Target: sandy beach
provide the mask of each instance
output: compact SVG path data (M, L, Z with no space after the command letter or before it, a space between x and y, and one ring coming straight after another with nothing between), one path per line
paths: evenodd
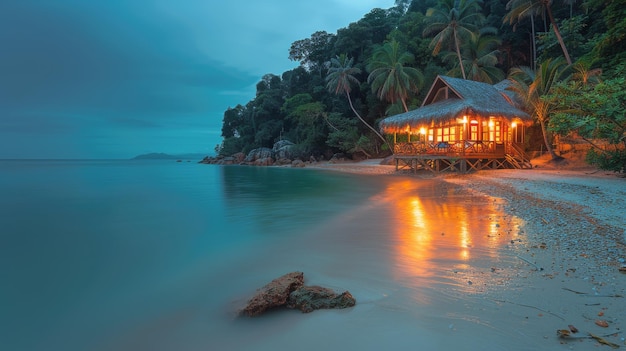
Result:
M356 163L315 163L302 168L197 165L192 163L123 161L11 161L3 163L3 228L7 228L2 251L5 301L3 345L6 350L177 350L190 351L213 350L485 350L532 351L610 349L610 345L624 347L626 275L619 271L626 257L624 242L625 179L586 167L549 167L548 163L531 170L493 170L464 175L399 172L375 159ZM355 307L306 313L281 308L251 319L238 314L258 288L290 271L304 272L305 285L319 285L340 292L348 290L357 300ZM558 330L571 336L560 338Z
M372 175L393 175L410 178L436 178L447 184L458 186L479 196L501 199L497 206L506 213L524 221L518 225L521 235L507 246L515 249L518 263L507 267L492 266L476 273L486 275L498 273L498 281L506 280L509 288L504 291L486 289L480 297L503 313L490 313L484 317L493 325L519 325L517 332L548 349L587 349L599 347L610 348L625 347L626 274L619 269L626 266L626 180L613 173L598 170L578 162L567 162L561 166L553 166L543 160L534 160L535 169L529 170L491 170L462 175L452 174L433 175L426 171L417 174L397 172L394 166L380 165L380 160L368 160L363 162L332 164L314 164L313 168Z

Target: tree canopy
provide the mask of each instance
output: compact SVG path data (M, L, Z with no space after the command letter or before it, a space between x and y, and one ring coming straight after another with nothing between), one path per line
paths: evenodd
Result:
M289 59L300 63L299 67L278 75L268 74L260 79L254 99L224 111L222 131L223 143L216 148L225 155L273 145L277 141L287 137L296 144L304 157L345 152L381 155L390 153L388 142L378 131L377 122L387 116L409 110L420 105L428 87L439 74L497 84L504 77L517 78L517 86L527 99L527 112L537 117L537 123L544 126L544 144L551 145L553 135L570 135L577 133L591 142L593 138L599 138L620 149L625 136L602 133L603 125L623 126L621 115L623 65L626 60L626 0L607 1L597 0L564 1L532 0L500 2L474 0L397 0L394 7L387 9L374 8L362 18L333 33L317 31L285 48ZM567 68L570 74L552 78L545 75L561 60L559 70ZM586 112L562 112L579 105L590 107ZM605 101L602 107L585 101ZM540 89L547 79L550 89ZM555 91L564 96L559 100L554 98ZM605 148L598 155L608 155Z

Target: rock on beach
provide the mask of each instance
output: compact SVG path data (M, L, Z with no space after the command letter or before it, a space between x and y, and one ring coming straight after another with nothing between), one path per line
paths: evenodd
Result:
M333 290L318 286L303 286L290 294L287 306L289 308L298 309L305 313L308 313L318 309L333 309L331 308L341 309L355 306L356 300L348 291L346 291L340 294L335 293Z
M304 285L304 277L303 272L291 272L273 280L261 288L257 292L248 303L246 307L242 310L242 314L249 316L256 316L261 314L271 308L285 305L289 298L290 293Z
M348 291L338 294L331 289L319 286L304 286L304 276L302 272L291 272L273 280L258 290L256 294L249 300L247 305L241 312L242 315L253 317L261 314L272 308L279 307L284 307L292 309L298 309L305 313L311 312L317 309L348 308L356 305L356 300Z

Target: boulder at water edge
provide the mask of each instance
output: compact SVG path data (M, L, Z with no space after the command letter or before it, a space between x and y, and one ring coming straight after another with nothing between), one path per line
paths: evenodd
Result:
M249 301L247 305L240 313L249 316L257 316L272 308L283 306L288 308L299 309L303 312L307 313L317 309L345 308L354 306L356 302L354 298L348 291L338 294L330 289L318 286L303 286L304 278L302 272L292 272L275 279L261 288L257 292Z
M290 293L303 286L304 281L303 272L291 272L273 280L261 288L257 292L248 303L241 313L248 316L256 316L261 314L271 308L280 306L284 306L289 298Z
M356 301L355 298L347 291L340 294L335 293L333 290L318 286L303 286L290 294L287 304L287 308L296 308L305 313L311 312L318 309L341 309L355 306Z

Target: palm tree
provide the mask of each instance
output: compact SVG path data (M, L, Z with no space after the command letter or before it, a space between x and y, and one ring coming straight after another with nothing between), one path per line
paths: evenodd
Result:
M563 0L564 4L565 4L569 5L570 9L570 13L569 16L571 20L573 17L573 7L574 3L578 0Z
M531 21L531 37L532 35L531 47L533 60L531 66L533 70L536 69L537 54L536 49L536 34L534 17L542 13L540 7L527 6L522 6L526 3L530 3L532 0L511 0L506 4L506 9L511 10L503 17L503 22L508 22L512 25L517 22L526 17L529 17Z
M584 85L592 84L593 85L597 84L601 82L602 69L598 68L592 69L591 66L593 62L578 60L572 67L574 71L572 78L577 81L579 81Z
M401 52L400 44L395 40L386 43L375 51L366 68L370 73L367 80L371 85L372 90L380 100L385 100L393 104L397 101L401 102L405 112L408 112L407 100L410 93L417 93L423 84L424 77L421 71L416 68L404 66L414 62L414 56L408 52Z
M463 66L467 75L467 79L492 84L499 82L504 78L504 73L496 65L498 62L498 57L499 51L495 48L501 44L501 40L494 36L489 34L491 32L495 33L495 29L488 31L481 30L481 35L470 39L463 48ZM460 72L460 68L457 63L453 69L448 72L448 75L454 76L458 76ZM450 61L455 61L455 53L449 52L443 59Z
M517 93L522 99L527 111L536 118L540 124L545 145L553 160L562 159L555 152L549 139L546 126L550 115L553 112L554 104L545 98L560 80L564 72L564 62L559 59L555 60L549 59L541 64L537 70L533 70L528 67L513 68L510 72L510 77L513 83L510 89Z
M514 21L518 21L525 17L531 17L531 19L536 15L540 13L546 13L549 19L556 37L561 47L568 65L572 64L571 58L561 35L557 24L552 13L551 6L552 0L510 0L507 4L507 9L511 9L504 18L504 22L508 21L512 24ZM533 41L535 37L533 32ZM533 26L533 30L534 32L534 24Z
M330 66L326 79L328 92L338 94L345 94L352 110L361 122L364 124L384 142L386 143L390 150L393 150L385 138L374 128L364 120L356 110L353 105L350 94L352 89L350 84L360 84L359 80L354 75L361 73L361 70L357 67L353 67L353 58L348 58L346 54L342 54L331 59Z
M479 3L475 0L442 0L437 7L428 9L426 14L428 23L423 32L423 36L429 36L435 34L429 46L433 51L433 55L437 55L441 51L443 44L450 44L456 51L457 56L463 79L467 79L462 61L461 50L461 45L469 39L477 35L476 32L479 26L484 20Z

